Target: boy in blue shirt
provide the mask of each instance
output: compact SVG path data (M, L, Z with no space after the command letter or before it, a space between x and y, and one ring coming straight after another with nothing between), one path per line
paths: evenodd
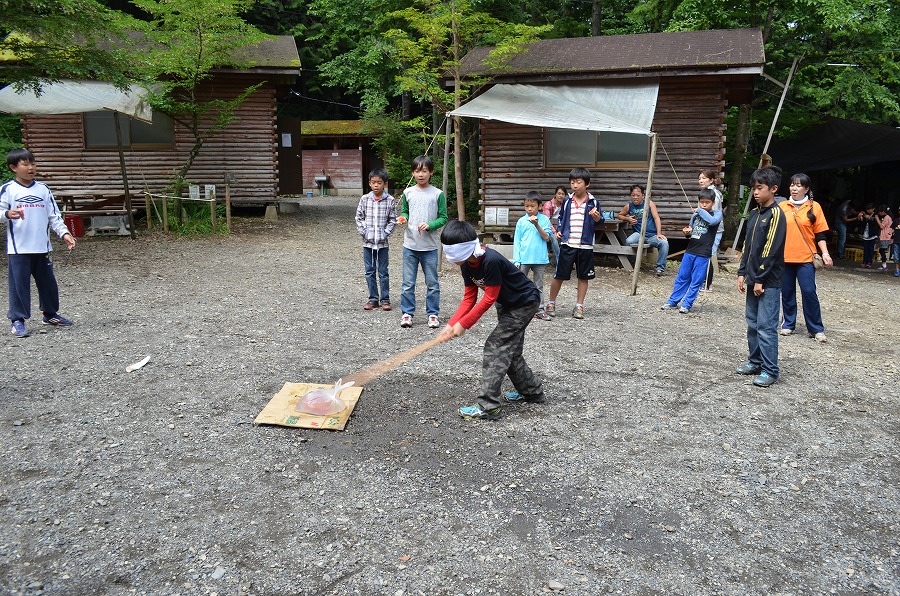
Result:
M722 211L713 211L715 203L715 194L713 190L706 188L699 191L698 199L699 207L692 216L689 225L682 230L685 235L689 237L689 242L675 280L672 293L667 301L661 308L663 310L676 308L681 301L679 312L685 314L689 312L706 278L708 268L719 225L722 218Z
M513 263L527 276L531 272L535 284L541 296L540 307L534 317L543 320L551 320L550 316L544 311L543 290L544 284L544 273L549 261L547 243L552 233L550 219L541 212L541 194L536 191L530 191L525 195L524 204L526 214L521 217L517 223L514 236L513 253Z
M16 178L0 186L0 221L7 221L8 277L10 307L7 315L11 322L11 334L22 339L30 334L24 324L31 315L31 293L30 278L34 277L39 296L43 324L54 326L71 326L73 322L59 314L59 293L50 256L52 247L49 236L50 228L63 240L71 251L77 242L66 226L51 192L45 184L35 181L36 169L34 156L30 150L19 148L8 152L7 163Z

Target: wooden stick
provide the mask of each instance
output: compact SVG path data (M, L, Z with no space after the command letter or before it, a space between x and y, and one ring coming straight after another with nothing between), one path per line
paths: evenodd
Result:
M343 383L354 381L357 386L363 386L416 356L432 348L441 342L439 336L425 342L406 351L374 364L349 375L343 377Z

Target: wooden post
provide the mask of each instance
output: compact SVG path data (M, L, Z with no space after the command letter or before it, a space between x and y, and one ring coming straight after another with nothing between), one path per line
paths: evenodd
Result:
M163 229L164 233L169 233L168 216L168 197L163 195L162 200L162 205Z
M145 192L145 208L147 216L147 227L148 231L152 229L152 216L153 214L151 208L151 200L149 192Z
M636 295L640 267L643 254L645 233L647 222L650 211L650 204L657 149L658 139L657 133L652 133L652 139L650 159L650 163L646 186L645 202L636 256L632 282L631 295Z
M230 191L230 184L226 179L225 188L225 196L226 218L226 228L230 233L231 229L231 214Z

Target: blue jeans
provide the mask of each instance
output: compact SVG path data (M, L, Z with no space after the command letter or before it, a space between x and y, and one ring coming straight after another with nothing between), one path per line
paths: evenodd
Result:
M437 273L438 250L424 251L417 251L404 247L403 251L402 268L403 276L402 280L401 309L402 313L413 315L416 309L415 287L418 269L420 264L425 276L426 286L426 310L428 315L438 315L440 308L440 290Z
M809 333L825 332L822 321L820 303L817 296L814 264L810 263L785 263L785 269L782 288L782 321L781 328L795 330L797 315L796 287L799 282L802 300L802 306L806 328Z
M712 258L715 258L724 233L723 224L720 224L720 230L716 233L711 251Z
M753 292L753 283L745 288L746 297L745 314L747 325L747 338L749 351L748 362L761 366L763 371L776 378L779 376L778 359L778 335L779 313L781 302L781 288L764 288L763 295L756 297Z
M892 244L892 260L894 261L896 269L900 269L900 244Z
M8 254L8 278L9 310L7 316L10 321L30 319L31 313L31 279L33 276L39 295L40 310L48 315L58 314L59 304L58 286L53 271L53 267L50 253L39 253L37 254Z
M708 265L711 257L704 257L686 253L681 263L674 284L672 293L666 303L676 305L681 301L684 308L690 309L697 297L701 288L706 281Z
M866 264L871 265L873 261L875 248L875 244L877 241L877 239L865 240L864 238L863 243L863 263Z
M838 258L842 260L845 259L845 248L847 233L847 227L846 222L842 221L839 214L836 219L835 225L838 235L838 241L837 246Z
M667 258L669 251L669 245L667 239L660 239L655 235L645 235L645 245L658 249L658 256L656 266L657 269L665 270ZM638 232L633 232L626 240L627 245L635 246L639 243L640 235Z
M368 289L368 299L383 302L390 302L389 291L389 274L388 269L389 255L389 251L387 246L380 248L373 248L363 247L363 255L366 281ZM376 279L376 265L377 267L377 276L380 281L380 296L379 293L379 286Z

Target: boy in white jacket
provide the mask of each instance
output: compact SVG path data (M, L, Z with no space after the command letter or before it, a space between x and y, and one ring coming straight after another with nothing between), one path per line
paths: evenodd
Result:
M63 239L70 250L75 247L75 239L66 226L51 192L46 185L34 180L36 169L34 155L24 147L8 152L7 163L16 178L0 186L0 221L7 221L8 277L10 306L7 316L12 322L11 334L21 338L30 335L24 323L31 315L31 295L30 278L34 277L39 296L43 324L54 326L70 326L73 322L59 314L59 295L50 255L52 248L49 236L50 228Z

